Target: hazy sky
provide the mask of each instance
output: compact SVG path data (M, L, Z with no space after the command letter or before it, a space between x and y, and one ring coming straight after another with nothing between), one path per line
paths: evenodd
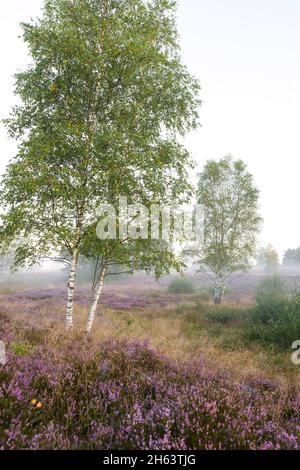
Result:
M263 244L272 243L281 253L286 248L300 245L300 225L298 211L300 196L300 133L298 129L300 121L300 0L180 0L178 19L182 45L183 57L189 68L201 80L203 105L201 111L202 128L187 138L187 144L200 168L208 158L219 158L229 153L246 161L261 192L261 211L265 222L261 238ZM18 38L20 21L25 21L39 13L43 0L10 0L1 4L0 13L1 69L0 79L1 117L6 116L14 100L12 74L27 63L26 48ZM5 131L0 129L1 156L0 161L0 172L15 151L15 145L7 140Z

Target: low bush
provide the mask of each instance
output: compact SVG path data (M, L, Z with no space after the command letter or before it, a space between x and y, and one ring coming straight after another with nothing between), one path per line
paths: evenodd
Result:
M289 295L286 286L282 279L278 275L274 275L266 278L258 287L256 293L256 308L254 313L256 320L262 323L267 323L271 320L276 320L284 315L288 307L289 301L288 303Z
M300 338L300 296L298 292L292 294L287 291L286 287L282 281L278 276L272 276L264 281L258 288L256 296L256 306L249 311L248 320L248 325L245 336L249 340L271 345L278 348L289 349L294 341Z
M259 321L259 316L256 309L254 307L252 317L250 315L249 323L245 335L246 339L253 341L257 341L264 344L269 344L275 347L285 349L290 349L293 342L300 338L300 297L296 299L287 300L285 304L282 304L281 309L276 312L277 313L276 317L270 319L266 322Z
M189 279L182 277L177 277L171 281L169 285L168 290L170 293L181 294L191 294L193 293L195 289L192 283Z

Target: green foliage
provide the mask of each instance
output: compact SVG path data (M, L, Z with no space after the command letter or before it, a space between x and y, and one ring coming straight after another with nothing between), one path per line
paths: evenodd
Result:
M256 293L256 304L255 315L258 321L262 323L267 323L271 320L276 320L278 317L283 315L285 310L286 310L288 298L288 292L285 284L283 280L278 275L274 275L264 279L258 287Z
M95 0L77 0L71 3L65 0L47 0L42 19L23 26L24 38L34 63L28 69L16 75L16 91L22 102L5 122L12 137L20 139L19 153L8 167L3 183L2 198L8 210L4 220L6 229L3 234L8 238L26 236L26 242L18 249L17 264L29 259L34 262L53 249L65 249L70 252L81 246L91 220L97 220L97 205L105 203L115 204L119 195L126 195L129 203L138 199L142 202L148 201L179 200L189 188L186 169L192 164L189 154L174 138L174 132L183 133L196 126L199 86L181 63L178 49L173 2L132 0L116 2L108 0L104 9Z
M251 260L256 254L256 240L260 225L261 219L258 214L258 203L259 193L254 184L252 175L247 170L246 164L241 160L233 160L231 156L227 156L219 161L208 161L199 177L197 196L197 203L203 205L205 222L204 229L204 245L202 249L194 254L198 259L201 270L207 270L215 275L215 290L214 295L215 303L219 304L224 296L227 279L231 273L248 269Z
M182 277L177 277L171 281L169 285L168 290L170 293L181 294L191 294L193 293L195 289L193 284L189 279Z
M287 303L283 312L276 320L269 320L268 324L259 323L255 317L250 323L245 335L246 340L257 341L265 345L269 345L273 347L287 350L291 348L293 342L300 337L300 314L299 301L297 306L295 303Z
M205 317L208 320L213 323L217 323L224 325L232 325L236 323L245 317L245 311L237 308L224 306L215 306L210 308Z
M24 342L18 341L13 341L10 346L11 351L17 356L22 357L22 356L26 356L34 352L34 346L32 345L27 341L22 341Z
M251 341L256 341L273 346L278 348L289 349L294 341L300 338L300 298L299 293L289 294L285 285L279 276L273 276L263 281L258 289L256 297L256 306L250 311L248 325L245 337Z
M255 254L256 244L256 238L261 220L258 214L258 203L259 193L253 182L253 177L247 170L246 164L241 160L234 160L229 156L217 161L208 161L199 177L198 190L198 203L204 205L205 217L205 243L203 257L203 263L216 273L232 272L247 268L249 259Z

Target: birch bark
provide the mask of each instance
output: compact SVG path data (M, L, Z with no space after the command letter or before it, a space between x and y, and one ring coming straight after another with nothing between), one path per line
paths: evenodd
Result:
M99 276L98 281L96 285L93 301L90 310L88 319L87 328L86 330L88 334L90 334L92 330L93 325L98 304L102 294L104 283L107 268L105 265L101 270Z
M225 280L223 275L218 275L215 281L215 285L214 302L217 305L221 304L223 296L224 296L225 292Z
M76 275L78 265L79 251L78 249L75 249L73 253L73 257L72 257L70 270L68 284L67 296L66 319L66 328L68 329L72 329L73 327L73 323L74 301L74 294Z

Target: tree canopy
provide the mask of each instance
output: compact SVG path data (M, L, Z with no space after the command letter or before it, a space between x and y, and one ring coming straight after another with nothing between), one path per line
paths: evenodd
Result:
M256 240L261 221L258 211L258 205L259 193L254 184L252 175L248 171L246 165L242 160L234 160L230 155L218 161L210 160L206 163L199 177L197 196L197 203L203 205L205 218L204 227L204 244L199 254L200 267L215 277L215 302L220 303L225 290L226 281L231 273L248 269L251 261L255 256L257 247Z

